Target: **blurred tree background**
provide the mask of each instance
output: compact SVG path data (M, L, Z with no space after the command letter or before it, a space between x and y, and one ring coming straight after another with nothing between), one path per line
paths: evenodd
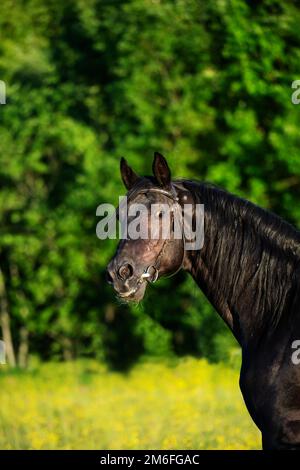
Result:
M118 194L124 194L119 175L119 157L124 155L140 174L149 174L154 150L158 150L168 158L174 176L208 180L276 212L300 228L300 140L299 127L300 107L291 103L291 82L300 78L300 7L297 1L182 0L2 0L0 11L0 77L7 85L7 104L0 106L0 321L10 363L26 367L29 355L37 355L42 359L68 360L80 356L96 357L114 368L126 369L142 358L192 354L213 360L228 359L235 344L230 333L190 278L183 273L149 288L146 298L139 307L119 306L104 279L105 267L116 246L116 241L99 241L96 236L96 208L102 202L118 203Z

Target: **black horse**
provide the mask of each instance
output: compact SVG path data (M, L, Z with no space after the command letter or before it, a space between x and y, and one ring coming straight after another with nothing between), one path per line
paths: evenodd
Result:
M250 415L262 433L263 449L300 449L300 364L293 360L295 341L300 340L300 233L285 221L273 214L210 184L184 180L173 181L165 158L156 152L153 163L153 177L139 177L128 165L125 160L121 159L121 175L128 192L129 207L133 201L147 204L166 203L173 211L173 218L180 217L179 211L185 203L204 204L204 244L200 250L184 250L184 240L172 236L168 239L125 239L120 241L116 255L109 264L107 270L108 280L122 299L137 301L143 297L147 283L155 280L160 276L177 272L181 267L190 273L236 337L242 349L242 364L240 378L240 387Z

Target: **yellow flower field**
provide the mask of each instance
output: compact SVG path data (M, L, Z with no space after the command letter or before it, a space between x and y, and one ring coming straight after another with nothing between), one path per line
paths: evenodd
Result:
M221 365L210 365L205 360L186 359L173 365L146 363L138 365L127 375L107 371L105 367L95 362L53 363L45 364L26 372L6 372L5 366L0 366L0 389L1 396L0 419L0 449L260 449L260 435L247 413L238 386L238 372Z

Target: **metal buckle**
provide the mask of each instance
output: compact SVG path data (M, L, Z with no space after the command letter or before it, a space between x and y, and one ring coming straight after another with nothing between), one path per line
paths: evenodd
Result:
M159 273L158 269L154 266L151 265L147 267L142 276L142 278L144 278L149 282L154 283L157 281ZM154 270L153 276L150 272L151 269L155 269Z

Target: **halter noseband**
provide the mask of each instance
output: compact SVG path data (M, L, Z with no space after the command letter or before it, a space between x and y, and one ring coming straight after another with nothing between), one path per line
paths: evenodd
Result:
M148 282L152 283L156 282L159 276L159 270L160 268L159 263L164 253L165 248L169 240L166 238L160 251L153 265L149 265L145 270L141 277L139 282L143 282L144 278ZM137 188L131 193L129 193L129 197L132 198L138 194L157 193L165 196L172 200L176 208L180 211L182 226L181 228L183 229L182 214L182 208L178 201L175 191L174 190L174 194L170 191L165 190L160 188L149 188L141 189ZM178 268L174 272L166 277L171 277L178 273L178 272L182 267L184 259L185 251L185 240L183 231L182 230L183 249L183 253L181 262Z

